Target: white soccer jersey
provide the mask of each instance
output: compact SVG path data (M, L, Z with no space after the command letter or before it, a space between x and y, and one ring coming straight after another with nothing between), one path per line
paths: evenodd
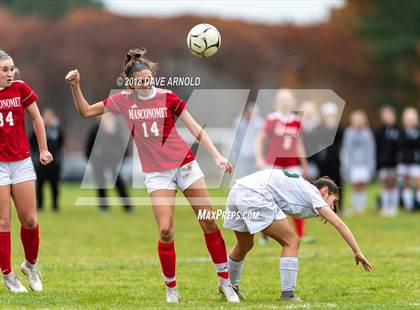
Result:
M313 185L294 172L278 169L263 170L237 180L236 183L242 186L252 190L275 202L278 207L285 213L292 216L303 218L318 216L317 208L329 206L323 199L318 189Z

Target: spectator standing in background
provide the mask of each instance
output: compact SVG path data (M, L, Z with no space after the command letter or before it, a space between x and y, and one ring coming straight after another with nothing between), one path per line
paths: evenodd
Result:
M403 112L402 119L403 127L400 138L398 139L397 170L398 175L402 176L404 180L404 188L402 194L403 202L406 210L409 211L413 210L415 204L414 203L413 186L415 186L417 203L420 203L420 132L418 116L418 111L412 107L408 107Z
M381 122L381 126L377 131L375 135L377 154L377 161L378 177L383 185L383 190L380 197L382 207L381 212L382 216L387 216L392 217L397 215L399 203L399 197L396 174L396 165L397 145L400 135L400 130L396 122L395 110L390 106L383 106L380 112Z
M35 133L32 133L30 139L30 143L34 160L37 178L36 182L37 204L38 210L43 210L44 204L44 188L45 182L49 182L51 187L52 199L52 210L57 212L59 209L59 195L60 175L62 163L62 148L64 144L64 139L59 120L51 109L47 109L41 114L44 121L47 141L50 153L54 156L54 161L50 164L45 166L34 158L39 158L39 153L37 141Z
M119 167L122 160L120 150L125 149L125 145L121 142L120 133L116 122L111 114L105 114L99 117L97 122L92 128L89 133L85 151L85 155L91 165L94 177L97 187L97 192L99 200L99 207L102 212L107 212L109 208L107 198L106 187L107 175L112 175L112 180L116 180L115 186L122 200L123 207L126 212L132 212L133 208L129 199L125 184L117 168Z
M302 127L303 133L303 141L305 150L310 150L311 148L319 137L317 137L317 133L315 130L320 124L320 117L318 107L316 103L312 101L308 100L302 103L299 110L303 113ZM313 181L318 178L319 174L319 170L315 161L315 156L308 157L308 163L307 180Z
M245 108L242 115L236 117L233 123L233 128L236 135L233 145L233 158L236 159L236 164L234 172L234 179L241 178L257 171L255 160L255 139L262 127L262 119L259 113L258 107L253 103L248 103Z
M341 156L342 170L343 176L346 181L350 182L352 188L351 201L353 211L358 214L363 213L366 207L367 198L366 187L374 175L376 165L375 142L373 134L368 125L366 113L360 110L356 110L350 114L350 127L346 128L343 135L343 143L340 156Z
M314 160L319 170L319 176L328 176L336 183L339 188L342 188L342 180L340 172L340 149L342 144L343 134L343 130L339 123L340 121L338 108L336 104L332 102L326 102L321 107L321 112L322 122L314 131L317 139L322 139L325 137L334 137L333 143L328 147L323 149L314 155ZM342 194L343 190L340 190L340 198L338 202L338 211L342 212Z

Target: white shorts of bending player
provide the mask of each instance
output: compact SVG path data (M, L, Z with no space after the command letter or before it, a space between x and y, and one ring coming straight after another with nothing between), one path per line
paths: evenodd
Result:
M182 191L186 190L194 183L198 180L204 177L204 175L196 160L191 162L180 167L165 171L157 172L146 173L145 179L145 183L147 190L149 194L157 190L175 190L178 188Z
M0 162L0 186L11 185L28 181L32 180L36 180L36 176L31 158L30 157L23 160L12 162Z
M275 202L258 193L239 185L235 185L230 192L227 202L226 211L231 213L248 214L258 214L258 217L246 218L248 217L234 218L225 218L223 226L228 229L240 232L249 232L250 234L254 234L263 230L269 226L273 221L287 218L286 214L277 206Z

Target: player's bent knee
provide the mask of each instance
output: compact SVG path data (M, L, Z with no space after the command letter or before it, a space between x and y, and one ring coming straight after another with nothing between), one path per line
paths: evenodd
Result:
M38 222L36 218L26 218L28 219L24 219L21 223L21 224L24 228L31 229L35 228L38 224Z
M293 237L291 243L292 247L296 249L299 249L300 241L299 237L297 235Z
M296 235L291 235L293 236L289 236L283 240L284 244L284 247L287 247L298 250L299 246L300 241L298 236Z
M11 222L10 221L10 217L0 217L0 231L8 231L10 230L10 226Z
M200 220L199 223L204 233L210 233L217 230L218 228L216 222L213 220Z
M244 250L245 250L245 253L249 252L253 247L254 246L254 242L253 241L247 245Z
M173 238L173 233L172 229L166 228L161 228L159 232L161 241L165 243L169 243L172 242Z
M243 243L238 243L237 246L238 251L241 255L245 255L246 254L253 248L254 242L252 241L250 242L245 244Z

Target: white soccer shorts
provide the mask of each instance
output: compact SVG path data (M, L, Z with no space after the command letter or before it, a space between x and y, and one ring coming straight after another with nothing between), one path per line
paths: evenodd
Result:
M409 177L414 178L420 177L420 164L398 164L397 169L397 174L400 176L405 176Z
M31 158L30 157L23 160L12 162L0 162L0 186L4 186L7 185L20 183L32 180L36 180L36 176Z
M368 183L371 179L371 173L368 167L360 166L355 166L351 168L351 169L349 177L351 183Z
M146 187L149 194L157 190L168 190L166 189L175 190L178 188L182 191L187 189L195 182L200 179L204 177L204 175L196 160L191 162L180 167L165 171L157 172L146 173L145 182Z
M389 178L397 176L396 175L396 169L394 168L388 168L382 167L384 168L380 168L378 172L378 179L382 181Z
M239 214L242 216L236 217L225 217L223 226L228 229L240 232L249 232L250 234L254 234L267 228L273 221L287 218L286 214L277 206L275 202L252 190L237 184L231 189L227 201L226 214Z

